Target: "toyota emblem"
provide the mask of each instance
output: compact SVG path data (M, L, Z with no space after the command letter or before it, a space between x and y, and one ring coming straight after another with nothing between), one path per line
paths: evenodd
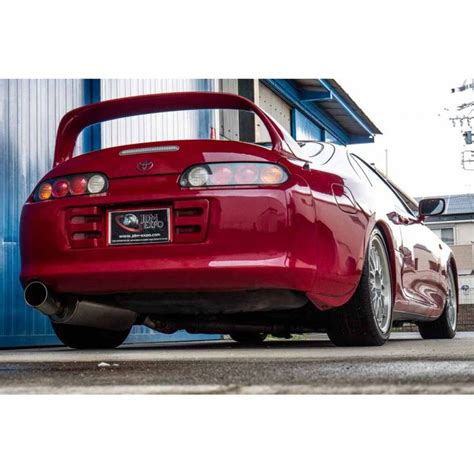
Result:
M143 171L143 172L151 170L153 168L154 164L152 161L142 161L137 164L137 168L139 171Z

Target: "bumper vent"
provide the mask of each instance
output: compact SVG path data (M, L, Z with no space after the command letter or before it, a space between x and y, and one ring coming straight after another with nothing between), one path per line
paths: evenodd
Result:
M81 208L71 208L66 211L66 226L69 243L72 248L92 248L102 246L104 241L103 216L103 211L98 207L85 207Z
M173 202L173 222L174 232L173 243L195 243L204 241L206 237L209 214L209 200L201 200L177 201Z

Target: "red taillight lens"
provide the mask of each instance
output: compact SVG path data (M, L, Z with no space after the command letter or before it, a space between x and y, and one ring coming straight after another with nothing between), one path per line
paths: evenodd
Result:
M232 182L233 178L233 172L230 166L226 165L217 165L212 168L212 174L210 177L210 185L226 185Z
M85 193L87 189L87 179L83 176L74 176L70 181L70 191L72 195L80 195Z
M52 188L52 195L57 198L64 197L68 194L69 190L69 181L65 179L58 179L53 183Z
M258 169L256 165L248 163L244 163L236 166L235 175L234 180L235 178L235 184L240 185L251 184L255 184L258 179Z

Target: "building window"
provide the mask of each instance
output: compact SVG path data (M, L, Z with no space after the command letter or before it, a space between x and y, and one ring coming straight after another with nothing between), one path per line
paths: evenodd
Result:
M449 228L445 228L433 229L433 231L442 241L448 245L454 245L454 229L455 228L451 227Z

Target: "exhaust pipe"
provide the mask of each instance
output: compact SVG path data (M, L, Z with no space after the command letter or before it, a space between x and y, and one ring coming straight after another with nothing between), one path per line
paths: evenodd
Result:
M26 303L49 317L55 324L65 324L92 327L103 329L119 331L128 330L135 322L139 313L126 309L100 303L85 299L72 298L66 303L60 302L51 294L46 286L42 282L36 281L30 283L25 287L24 296Z
M47 287L41 282L35 281L30 283L25 287L24 294L25 302L30 306L49 316L54 316L63 312L64 308L62 304L53 297L49 292Z

